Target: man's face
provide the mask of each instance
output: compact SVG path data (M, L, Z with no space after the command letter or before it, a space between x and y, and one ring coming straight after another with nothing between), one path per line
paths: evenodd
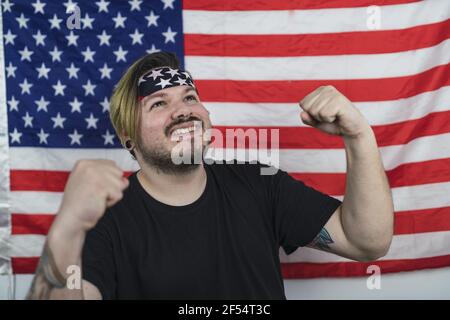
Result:
M199 164L194 162L194 155L201 156L209 142L204 139L205 130L211 129L211 124L208 112L200 101L196 92L191 86L177 86L158 91L144 98L141 102L141 113L136 148L138 159L140 158L149 165L155 167L165 173L176 173L180 174L189 172L196 168ZM176 164L172 159L172 152L177 149L177 154L187 155L190 160L191 164ZM194 146L194 135L196 143Z

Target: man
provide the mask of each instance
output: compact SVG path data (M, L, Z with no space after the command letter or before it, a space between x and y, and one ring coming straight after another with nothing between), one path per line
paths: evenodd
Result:
M308 95L300 102L302 121L320 130L344 137L347 160L347 177L345 197L342 203L303 184L279 169L274 175L260 175L263 165L256 163L237 164L233 163L175 163L174 155L187 155L191 160L203 153L210 141L206 134L211 125L208 112L202 104L191 75L181 69L175 56L168 53L154 53L145 56L133 64L118 83L111 100L111 120L121 141L139 163L140 170L126 179L114 162L105 160L85 160L77 162L69 178L58 214L51 228L28 298L35 299L106 299L151 298L185 299L190 298L215 299L285 299L279 260L279 248L283 247L288 255L300 246L308 246L360 261L374 260L386 254L393 235L393 202L373 132L367 122L350 101L332 87L321 87ZM66 285L68 266L81 266L83 280L81 288L70 289Z

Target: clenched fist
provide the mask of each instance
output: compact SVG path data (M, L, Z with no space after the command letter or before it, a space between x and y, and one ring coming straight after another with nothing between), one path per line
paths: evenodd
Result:
M370 130L370 126L359 110L342 94L338 90L332 86L323 86L315 90L306 96L299 104L303 110L300 115L302 121L307 124L327 133L335 135L340 135L346 137L356 137L368 130Z
M114 161L106 160L79 160L70 175L65 187L63 199L59 210L58 219L64 222L65 226L69 224L71 229L77 229L80 231L87 231L95 226L97 222L105 212L106 208L112 206L122 198L124 189L128 187L129 182L123 175L123 171L116 165Z

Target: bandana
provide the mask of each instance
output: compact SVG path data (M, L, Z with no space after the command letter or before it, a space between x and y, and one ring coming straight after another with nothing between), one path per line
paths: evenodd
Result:
M149 95L162 89L185 85L190 86L196 89L192 78L189 73L183 70L177 69L173 69L169 67L161 67L150 71L139 78L138 87L138 95L140 100Z

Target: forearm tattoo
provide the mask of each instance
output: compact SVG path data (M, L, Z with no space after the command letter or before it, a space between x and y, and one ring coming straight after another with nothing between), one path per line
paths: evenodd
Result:
M66 280L62 275L57 268L51 251L46 242L45 244L42 255L38 266L30 289L26 298L27 299L35 300L48 299L50 298L50 294L53 289L58 289L65 288Z
M323 227L322 229L312 242L311 242L309 246L315 248L322 250L329 251L330 249L329 243L330 244L334 243L334 242L331 237L327 230Z

